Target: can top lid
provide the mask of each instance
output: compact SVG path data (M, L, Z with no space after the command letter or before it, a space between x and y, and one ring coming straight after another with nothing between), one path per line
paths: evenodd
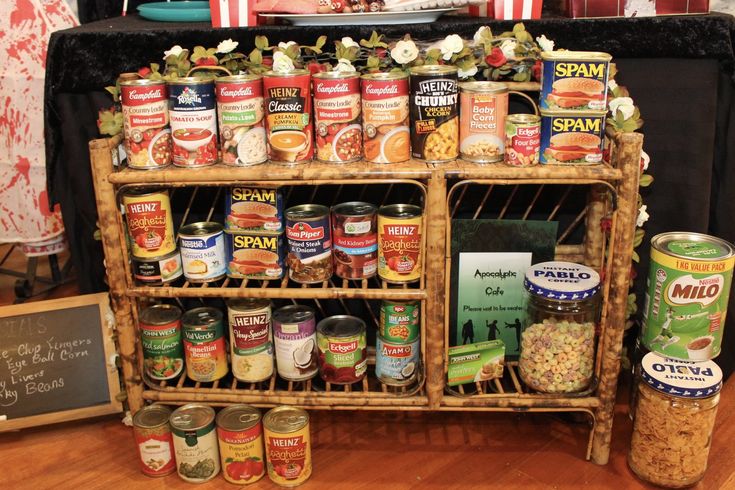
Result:
M641 372L642 378L649 386L658 391L673 396L683 398L706 398L717 394L722 386L722 372L719 366L713 361L696 362L665 358L653 352L644 355L641 365Z
M422 65L418 66L414 66L409 68L410 75L443 75L454 74L458 72L458 68L453 65Z
M288 305L278 309L273 312L272 319L279 323L289 323L302 322L314 318L314 310L310 307L303 305Z
M235 75L220 77L215 80L216 84L237 82L254 81L262 79L262 76L258 74L239 74Z
M133 418L133 425L136 427L149 429L158 427L162 425L168 424L171 415L171 411L167 406L155 404L154 405L146 406L136 412Z
M501 82L485 81L474 81L470 82L462 82L458 84L461 90L466 92L481 93L502 93L506 92L510 89L507 84Z
M201 74L197 76L183 77L167 81L168 85L180 85L203 84L212 83L216 78L214 74Z
M370 203L355 201L351 202L341 203L332 207L332 212L336 214L351 216L363 216L370 215L376 212L376 206Z
M527 269L524 281L524 286L530 294L550 299L564 301L580 301L594 296L600 289L600 276L595 270L580 264L558 261L550 261L533 265Z
M513 114L509 114L505 120L512 123L538 123L541 117L534 114L518 113Z
M216 422L217 426L223 429L231 431L239 431L248 429L257 425L262 417L258 408L247 405L233 405L221 410L216 417Z
M326 206L314 204L302 204L304 205L299 205L288 208L285 212L286 217L291 220L308 219L320 218L329 214L329 210Z
M727 259L735 256L735 250L732 244L719 238L699 233L679 232L660 233L652 238L652 246L656 249L681 258L706 261Z
M338 337L345 337L358 335L366 330L365 322L361 319L350 315L335 315L322 319L317 325L317 332L322 335Z
M286 72L270 70L263 74L264 77L291 77L303 75L311 75L310 71L305 69L296 69Z
M579 61L609 61L613 58L609 53L586 51L542 51L541 56L542 60L550 60Z
M182 226L179 230L179 236L194 236L209 235L223 230L223 225L215 222L196 222Z
M396 218L414 218L422 215L422 208L416 205L404 204L392 204L390 205L385 205L380 207L379 214L385 217Z
M322 79L340 79L359 78L360 74L357 72L335 71L330 71L326 72L318 72L313 74L311 78Z
M360 79L367 80L400 80L408 78L408 73L401 71L396 72L385 72L367 73L362 75Z
M200 307L189 310L185 312L182 318L182 323L186 326L206 326L221 321L223 317L222 312L216 308L208 307Z
M553 110L541 109L540 112L541 116L546 117L604 117L607 115L607 111L603 110L586 110L582 111L578 110L573 111L561 110Z
M260 309L270 306L270 300L265 298L234 298L227 301L227 305L231 310L236 311L246 311Z
M154 305L146 308L140 313L139 321L144 324L153 326L160 325L165 325L180 319L182 313L180 308L174 305L166 304L162 304L158 305Z
M294 432L306 426L309 420L309 416L307 412L299 408L285 406L281 406L272 409L265 414L263 421L264 424L270 431L282 433L287 433Z
M139 78L131 79L127 78L119 82L121 86L148 86L161 85L165 85L166 82L163 80L137 79ZM134 75L137 77L137 74Z
M171 414L170 421L172 428L180 430L192 431L201 429L207 427L215 419L215 411L209 406L201 404L188 404L178 408Z

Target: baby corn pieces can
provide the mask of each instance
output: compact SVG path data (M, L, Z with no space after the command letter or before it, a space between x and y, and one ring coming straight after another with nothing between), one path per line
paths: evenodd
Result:
M311 476L312 470L310 431L309 416L307 412L298 408L286 406L282 406L271 409L264 417L263 423L268 476L276 484L287 487L293 487L302 484Z
M263 437L260 412L257 408L246 405L234 405L221 410L216 417L217 432L220 454L220 460L224 478L231 483L241 485L251 484L261 479L265 473L265 464L263 444Z

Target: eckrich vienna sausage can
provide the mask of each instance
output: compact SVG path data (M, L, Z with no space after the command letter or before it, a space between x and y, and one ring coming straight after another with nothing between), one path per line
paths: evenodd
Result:
M311 160L313 156L313 141L311 93L311 76L308 70L294 70L287 73L281 73L273 71L265 72L263 80L265 107L265 123L269 157L273 162L291 165L305 163Z
M413 158L429 162L441 163L454 160L459 156L458 145L459 141L457 67L442 65L424 65L410 68L410 101L411 145Z

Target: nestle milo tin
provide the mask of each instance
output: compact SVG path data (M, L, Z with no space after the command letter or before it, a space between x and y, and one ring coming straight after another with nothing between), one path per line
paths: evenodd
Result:
M735 259L735 248L729 242L703 234L683 232L670 232L657 235L651 240L651 253L650 268L641 335L641 342L650 350L671 358L695 361L709 360L719 355Z
M383 384L393 386L401 386L411 384L415 379L419 368L420 350L420 339L416 338L412 343L397 343L385 340L378 335L376 341L376 357L375 372L376 376Z

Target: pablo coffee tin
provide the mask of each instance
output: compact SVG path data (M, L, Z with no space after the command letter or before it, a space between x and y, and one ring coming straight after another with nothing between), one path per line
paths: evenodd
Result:
M289 276L293 281L304 284L317 283L329 280L333 274L332 255L332 244L329 207L313 204L305 204L292 207L286 210L285 214L286 222L286 236L288 249L287 262L289 269Z
M186 360L187 375L192 381L207 382L214 381L225 376L228 371L227 354L222 313L217 309L209 307L200 307L186 311L182 317L182 329L184 349Z
M505 119L508 113L509 93L507 84L495 82L478 81L459 83L460 93L460 115L459 144L461 157L465 160L478 163L488 163L502 161L505 153Z
M405 204L394 204L380 207L378 214L378 274L381 279L387 282L398 283L406 283L419 280L421 276L422 209L418 206Z
M337 276L344 279L366 279L374 276L377 271L377 209L373 204L362 202L347 202L332 207L332 215L334 271Z
M175 378L182 372L184 365L184 356L181 329L181 320L182 312L177 306L165 304L149 306L140 312L139 319L139 326L143 356L144 373L150 378L156 380L167 380Z
M360 124L360 80L359 73L337 72L332 71L313 74L314 114L314 119L316 134L316 151L317 159L329 163L345 163L358 160L362 155L362 128Z
M252 235L239 233L227 232L225 236L226 260L227 268L226 273L228 277L240 279L274 280L283 278L284 272L284 256L283 235Z
M420 303L418 300L408 301L395 301L383 300L380 309L379 334L385 341L392 343L411 343L419 337L420 329Z
M271 480L278 485L286 487L293 487L302 484L311 476L312 470L311 447L309 416L307 412L299 408L284 406L280 406L272 409L266 413L263 419L263 423L268 475Z
M392 386L403 386L411 383L415 380L419 368L420 352L420 339L418 338L409 343L398 343L390 342L378 336L376 340L376 359L375 370L376 376L382 383Z
M438 163L455 160L458 156L459 129L458 116L458 67L446 65L423 65L410 68L410 101L411 143L412 157L419 160Z
M133 429L135 441L138 449L141 470L146 476L159 477L168 475L176 471L176 462L174 458L175 453L169 419L172 411L164 405L155 404L144 407L137 411L133 417Z
M281 378L291 381L301 381L314 377L318 371L316 335L316 326L313 309L303 305L290 305L278 309L273 312L272 320L273 334L275 346L276 362L278 374Z
M202 483L212 479L220 472L220 462L217 437L215 427L215 414L214 409L207 405L194 403L181 406L174 411L169 419L172 432L178 473L180 478L191 483Z
M170 254L176 250L176 243L173 231L173 221L168 190L154 191L144 188L131 188L123 191L121 199L125 215L130 242L131 253L134 258L150 259L157 258Z
M220 140L221 154L221 159L223 163L236 166L249 166L258 164L267 160L267 151L265 130L263 126L264 108L262 76L249 74L230 76L218 78L215 83L217 106L217 116Z
M225 230L231 232L242 232L264 234L270 233L277 234L283 232L283 199L280 189L274 188L246 187L232 187L225 195Z
M309 70L294 70L286 73L269 71L264 74L263 82L265 106L265 124L269 158L273 162L292 165L309 162L313 156L313 140L311 94L311 76Z
M605 111L607 107L607 87L611 54L599 52L560 51L546 52L541 52L542 66L540 101L540 109L550 111Z
M179 239L181 256L184 275L189 282L199 283L215 281L225 276L226 266L224 235L222 224L211 222L198 222L185 225L179 229Z
M597 164L602 163L603 155L605 120L607 115L607 111L569 112L555 112L541 111L540 163L558 165L574 165Z
M357 317L346 315L334 315L320 321L317 326L317 342L319 353L318 361L320 377L326 382L336 384L350 384L360 381L365 377L367 370L366 329L365 322Z
M123 118L124 142L128 168L137 169L152 169L165 167L171 163L172 146L169 125L168 96L165 82L145 79L120 81L120 93Z
M535 165L539 163L540 149L541 121L541 117L531 114L513 114L506 117L505 128L505 163L509 165L518 167Z
M168 82L169 96L169 111L172 137L173 141L173 165L184 167L201 167L215 164L217 160L217 137L216 98L215 93L214 78L183 77Z
M265 473L265 459L263 445L263 435L260 412L257 408L247 405L232 405L221 410L216 417L217 432L222 470L224 479L232 484L245 485L253 483L261 479Z
M133 276L138 283L148 286L161 286L172 282L183 275L183 271L181 263L181 259L178 249L162 257L142 258L132 257L131 261L133 270Z
M363 138L364 156L365 160L375 163L400 163L410 159L409 101L408 74L401 72L391 72L389 73L373 73L362 75L361 80Z
M234 377L241 381L251 383L263 381L271 377L274 370L274 355L273 338L271 324L271 312L270 301L266 299L242 298L236 298L227 302L228 316L230 331L230 349L232 370Z

